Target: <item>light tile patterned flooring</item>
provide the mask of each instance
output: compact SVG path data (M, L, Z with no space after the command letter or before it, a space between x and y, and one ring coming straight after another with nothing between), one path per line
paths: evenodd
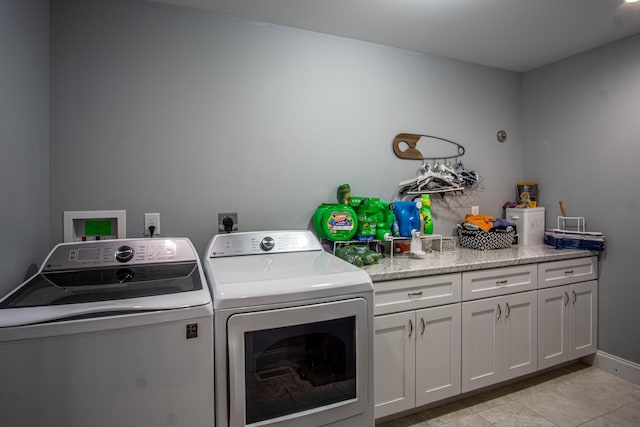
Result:
M379 427L465 427L506 426L612 427L640 427L640 386L598 369L579 363L559 368L528 379L401 418L376 425Z

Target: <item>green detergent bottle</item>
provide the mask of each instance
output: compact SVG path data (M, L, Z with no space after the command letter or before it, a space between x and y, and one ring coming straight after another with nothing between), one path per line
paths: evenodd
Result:
M424 228L423 230L424 234L433 234L433 228L434 228L432 215L431 214L431 204L430 197L427 193L422 195L422 206L420 212L421 217L424 223Z
M377 216L376 239L384 241L392 239L392 225L396 219L394 214L387 201L380 200L380 208L376 215Z
M377 216L377 212L379 211L380 199L376 198L364 198L361 203L353 207L357 215L358 225L355 239L363 241L375 239L377 222L376 224Z
M316 209L313 219L314 228L320 238L328 239L334 241L344 241L351 240L356 234L358 224L356 214L354 210L351 206L344 204L323 204Z

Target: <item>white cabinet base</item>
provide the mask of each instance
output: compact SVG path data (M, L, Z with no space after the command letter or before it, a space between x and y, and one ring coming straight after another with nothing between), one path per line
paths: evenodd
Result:
M534 372L538 369L537 358L537 342L538 338L537 331L537 292L528 292L520 294L516 294L505 297L504 329L503 354L503 363L502 380L508 380Z
M546 368L597 352L597 281L590 281L538 290L538 327L539 331L538 340L538 364L540 369Z
M379 418L460 394L461 322L461 303L375 317L375 417Z
M461 389L461 303L420 310L416 314L418 333L416 337L416 406L420 406L459 394Z
M591 281L570 285L571 308L572 307L569 320L570 332L571 359L579 358L597 352L597 281Z
M537 371L537 295L536 291L522 293L467 302L462 304L462 393Z
M501 349L502 345L502 323L498 321L498 317L502 315L499 306L502 297L497 297L462 303L462 380L461 389L463 393L472 390L493 384L499 381L501 377L502 355Z
M415 327L415 312L411 311L374 317L375 328L374 347L374 362L375 418L378 418L413 408L415 404L415 343L414 339Z
M376 283L375 328L375 415L377 419L519 377L597 352L597 256L580 258L508 267L503 267Z

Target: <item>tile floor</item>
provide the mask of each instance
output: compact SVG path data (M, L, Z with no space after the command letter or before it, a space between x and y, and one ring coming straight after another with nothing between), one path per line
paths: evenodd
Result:
M525 380L401 418L376 425L379 427L462 427L507 426L612 427L640 427L640 386L598 369L579 363L553 370Z

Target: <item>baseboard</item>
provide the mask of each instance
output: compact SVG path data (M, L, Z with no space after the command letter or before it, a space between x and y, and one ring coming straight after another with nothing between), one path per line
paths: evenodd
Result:
M635 363L610 354L599 350L595 354L582 359L584 363L591 365L599 369L640 385L640 364Z

